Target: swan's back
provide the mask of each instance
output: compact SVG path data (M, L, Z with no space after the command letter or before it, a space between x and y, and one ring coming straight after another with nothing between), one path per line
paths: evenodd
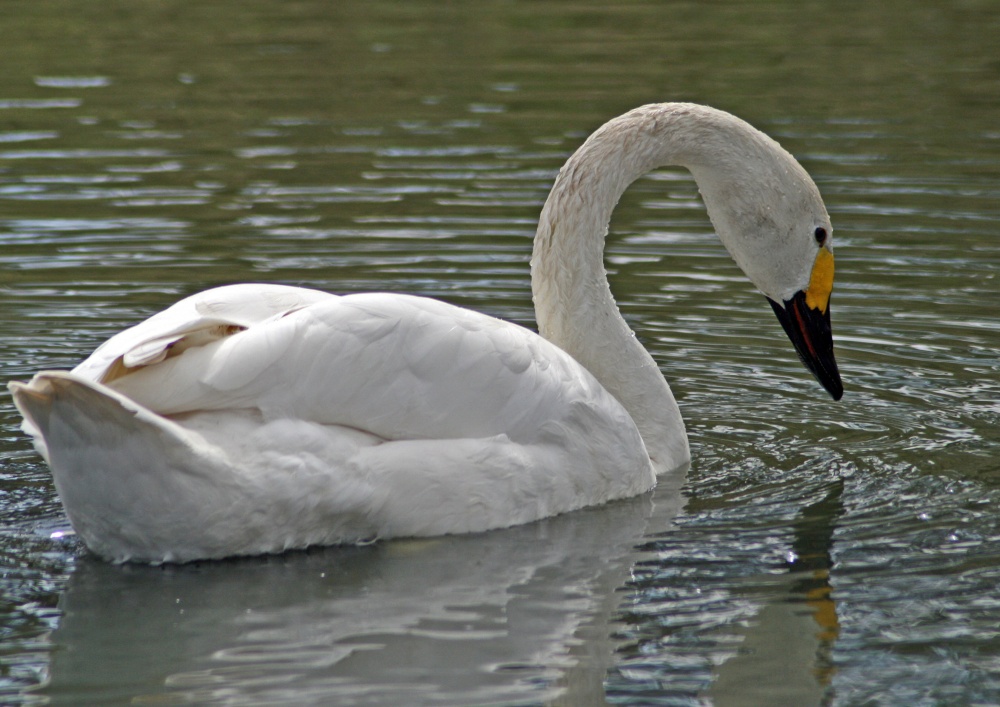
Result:
M120 371L107 385L157 414L176 415L218 410L257 409L268 419L297 419L356 428L386 440L481 437L503 434L518 440L532 440L546 423L589 408L625 416L615 425L628 427L626 415L591 374L555 346L523 327L432 299L382 293L322 297L308 303L301 302L251 323L245 316L226 319L216 310L210 326L226 333L207 338L197 330L190 335L206 343L180 347L182 351L122 374L114 361L104 363L106 371ZM152 329L131 342L131 349L118 355L124 359L165 338ZM86 362L76 371L86 370L104 380L95 367ZM212 290L198 299L219 298ZM189 301L177 305L188 310Z

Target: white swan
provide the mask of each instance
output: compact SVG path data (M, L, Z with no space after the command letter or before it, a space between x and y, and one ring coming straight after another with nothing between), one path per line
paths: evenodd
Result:
M647 491L659 475L689 461L688 444L678 405L657 366L622 318L610 293L603 263L603 241L613 208L630 182L661 165L684 165L694 174L716 231L735 260L770 301L804 362L836 400L843 393L833 354L828 305L833 276L830 222L817 188L802 167L772 139L727 113L689 103L641 106L605 124L564 165L541 213L532 260L532 287L541 336L513 324L430 299L394 294L333 295L301 288L258 284L225 286L194 295L109 340L71 372L47 371L9 388L40 453L48 462L71 523L92 552L114 561L185 561L392 537L469 532L509 526Z

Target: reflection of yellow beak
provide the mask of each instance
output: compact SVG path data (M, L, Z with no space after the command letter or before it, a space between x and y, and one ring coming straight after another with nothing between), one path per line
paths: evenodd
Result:
M806 592L807 602L814 610L814 619L821 629L817 636L822 640L833 641L839 634L839 621L836 611L836 605L832 595L832 588L829 581L829 569L818 569L813 571L813 578L819 584Z
M826 248L821 248L815 260L806 294L806 304L811 309L817 309L822 313L826 313L833 285L834 273L834 257L832 252Z

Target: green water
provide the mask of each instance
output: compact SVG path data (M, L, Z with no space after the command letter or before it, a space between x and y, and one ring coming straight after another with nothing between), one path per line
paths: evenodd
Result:
M8 395L0 404L0 702L16 704L396 704L945 705L1000 703L1000 297L1000 60L1000 7L995 2L771 3L427 2L73 2L10 0L0 13L0 379L23 379L38 369L72 367L110 334L192 292L227 282L266 280L343 292L388 290L429 295L533 326L527 266L537 213L559 165L593 128L637 104L667 100L694 100L734 112L779 139L814 174L833 217L838 270L831 310L846 398L833 404L801 367L773 316L714 239L693 183L683 172L660 171L634 184L616 211L606 256L617 300L672 384L687 421L694 457L684 488L483 536L320 550L277 557L161 569L108 566L89 557L68 526L46 468L23 435Z

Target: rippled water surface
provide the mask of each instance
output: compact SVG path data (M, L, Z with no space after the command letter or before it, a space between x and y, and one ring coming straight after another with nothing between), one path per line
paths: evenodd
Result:
M70 368L113 332L205 286L248 280L313 286L337 292L390 290L429 295L533 326L527 266L538 209L561 162L599 123L645 101L694 100L736 112L779 139L815 176L834 220L838 272L832 310L846 397L833 404L798 363L773 316L713 238L693 181L683 172L663 170L635 183L615 213L606 259L620 306L669 378L686 417L694 458L683 487L514 529L476 536L325 549L266 558L162 568L108 566L92 558L73 536L45 467L24 436L8 395L0 403L0 702L68 704L385 704L954 705L1000 703L1000 126L1000 64L995 60L1000 11L995 2L778 3L418 2L13 2L4 5L0 34L0 363L5 382L44 368Z

